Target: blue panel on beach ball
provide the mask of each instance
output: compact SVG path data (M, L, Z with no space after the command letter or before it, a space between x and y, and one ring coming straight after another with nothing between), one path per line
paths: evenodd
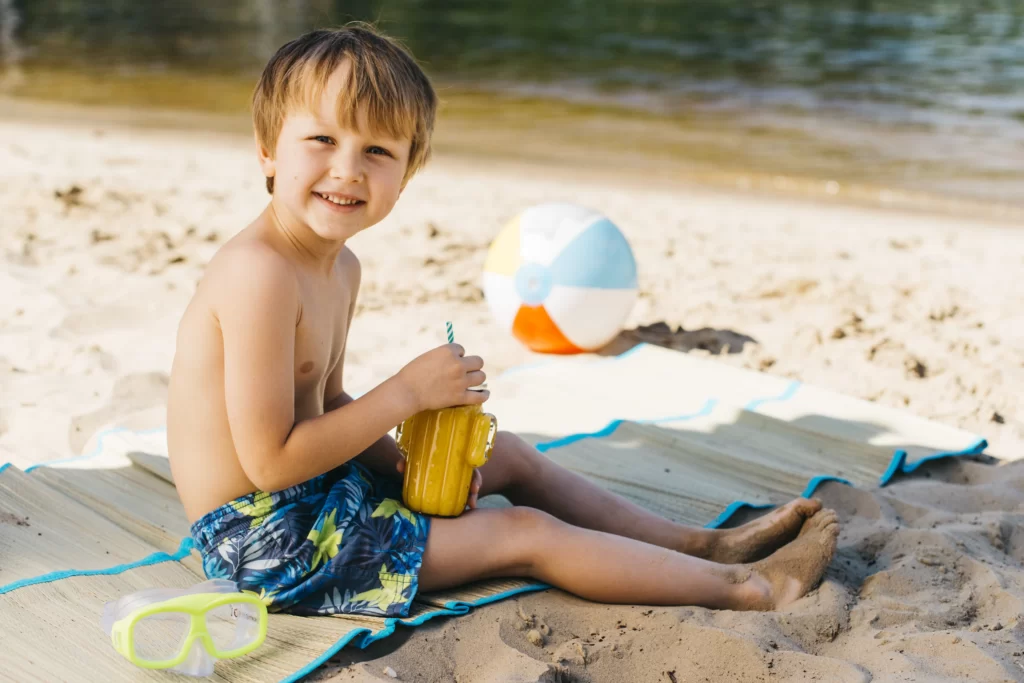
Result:
M632 289L637 287L637 273L635 260L629 244L616 226L609 219L601 219L581 233L566 246L551 265L555 285L611 289Z
M536 263L526 263L518 268L515 277L516 290L524 303L531 306L538 306L544 302L551 290L553 281L551 269Z

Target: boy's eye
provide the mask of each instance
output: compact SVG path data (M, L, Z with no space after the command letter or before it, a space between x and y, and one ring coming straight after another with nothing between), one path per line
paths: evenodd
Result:
M390 152L382 147L376 146L370 146L367 151L372 154L379 155L392 156Z
M322 135L318 135L313 137L310 139L326 144L333 144L333 139L328 136Z

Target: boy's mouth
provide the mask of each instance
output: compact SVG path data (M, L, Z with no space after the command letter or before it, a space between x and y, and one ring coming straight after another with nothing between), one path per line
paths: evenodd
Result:
M349 211L358 208L367 202L357 198L344 195L320 193L321 192L313 192L313 194L329 206L332 210Z

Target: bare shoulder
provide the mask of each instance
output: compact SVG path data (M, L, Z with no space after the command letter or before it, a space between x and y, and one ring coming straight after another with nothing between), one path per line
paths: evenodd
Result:
M271 306L282 310L293 310L298 306L299 298L298 276L295 266L283 255L267 244L257 239L246 239L226 244L210 262L204 275L201 287L204 291L204 295L217 318L258 308Z
M345 246L339 254L336 263L336 271L339 275L340 293L339 304L348 308L347 318L350 321L354 312L359 290L361 278L361 265L359 259L349 247Z
M340 273L344 275L346 282L352 287L353 295L358 288L361 279L361 264L355 253L346 245L339 254L337 261L337 267Z

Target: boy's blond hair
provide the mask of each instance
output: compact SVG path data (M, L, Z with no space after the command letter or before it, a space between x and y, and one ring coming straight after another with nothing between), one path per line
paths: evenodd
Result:
M403 185L428 161L431 152L430 144L437 108L437 98L429 79L406 49L367 24L355 22L338 29L323 29L310 32L282 46L266 65L253 94L253 121L257 140L269 153L273 154L285 114L296 108L312 109L324 90L331 76L345 59L351 63L350 74L337 104L339 122L354 130L360 111L365 111L372 133L396 138L411 137L410 154ZM273 193L274 177L267 177L267 191Z

